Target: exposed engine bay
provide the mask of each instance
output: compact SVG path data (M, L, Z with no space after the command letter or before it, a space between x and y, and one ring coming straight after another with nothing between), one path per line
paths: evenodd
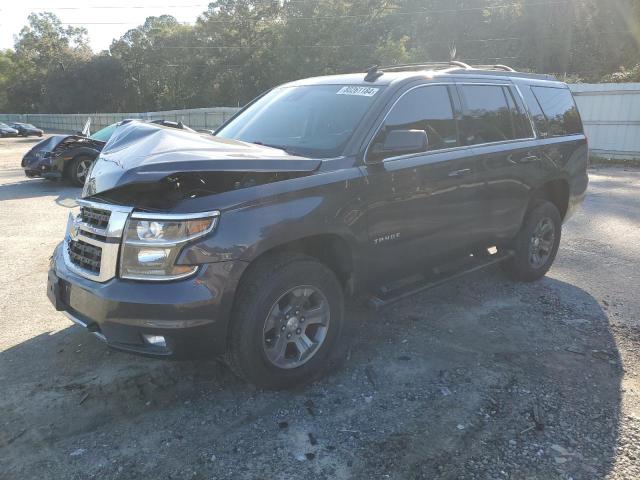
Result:
M62 155L66 151L80 147L88 147L100 151L105 144L105 142L75 135L71 135L63 138L55 147L52 151L52 155L55 156Z
M117 128L94 163L85 183L82 198L90 198L152 210L169 209L182 201L286 180L312 174L321 164L321 160L292 155L280 149L245 142L215 137L136 121L132 121Z

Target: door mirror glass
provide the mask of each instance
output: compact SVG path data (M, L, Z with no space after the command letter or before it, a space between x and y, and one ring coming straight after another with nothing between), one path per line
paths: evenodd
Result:
M426 152L428 148L428 138L425 130L391 130L386 133L382 142L377 142L373 144L370 151L369 160L374 163L382 160L385 158L422 152Z

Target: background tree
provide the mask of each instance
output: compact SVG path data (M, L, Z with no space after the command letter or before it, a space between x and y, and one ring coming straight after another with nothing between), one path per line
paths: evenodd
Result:
M522 70L556 74L570 81L637 81L640 61L640 2L635 0L213 0L193 25L185 25L168 15L153 16L112 43L109 51L94 56L87 45L86 30L64 26L53 13L32 14L18 37L14 49L0 53L0 111L37 112L148 111L181 108L242 105L272 86L302 77L364 70L369 65L448 60L455 51L455 58L473 64L507 64Z

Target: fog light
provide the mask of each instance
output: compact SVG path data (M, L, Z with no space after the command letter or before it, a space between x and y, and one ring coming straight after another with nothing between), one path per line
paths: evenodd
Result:
M161 347L166 347L166 341L164 336L153 335L149 334L143 334L143 337L146 342L151 345Z

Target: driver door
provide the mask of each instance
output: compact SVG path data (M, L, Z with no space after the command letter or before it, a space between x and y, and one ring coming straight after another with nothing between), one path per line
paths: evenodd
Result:
M459 105L455 86L443 84L426 84L408 89L392 106L369 146L364 170L368 183L367 214L370 257L369 271L372 279L404 276L411 271L418 271L425 265L438 262L474 244L477 239L479 213L477 199L481 191L476 178L476 161L470 148L460 148L458 133ZM427 136L427 146L424 151L405 154L386 152L384 146L389 131L423 130Z

